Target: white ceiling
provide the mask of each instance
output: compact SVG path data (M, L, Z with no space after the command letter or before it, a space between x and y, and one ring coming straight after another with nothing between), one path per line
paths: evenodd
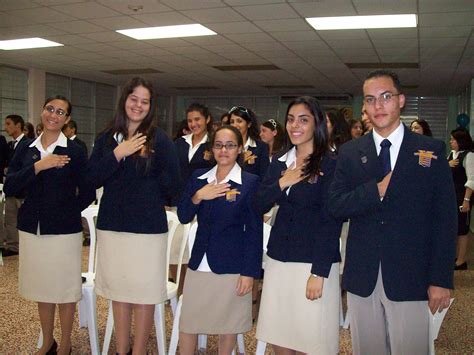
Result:
M445 95L460 94L474 75L474 0L202 0L0 0L0 40L35 36L63 43L64 47L10 51L0 51L0 63L28 68L33 67L55 73L113 84L122 84L129 76L106 74L103 70L150 68L163 73L142 75L153 80L160 94L195 95L279 95L301 93L328 94L359 94L363 78L372 69L349 69L345 63L377 63L419 63L419 68L394 69L400 76L403 84L414 88L406 89L408 93L422 95ZM347 15L402 14L417 13L419 17L419 27L414 29L315 31L305 22L304 17ZM113 31L119 29L192 23L201 23L219 34L214 36L136 41ZM213 67L229 65L276 65L280 70L224 72ZM141 5L144 9L134 12L130 7ZM205 90L201 87L213 87L218 89ZM270 89L265 86L279 86Z

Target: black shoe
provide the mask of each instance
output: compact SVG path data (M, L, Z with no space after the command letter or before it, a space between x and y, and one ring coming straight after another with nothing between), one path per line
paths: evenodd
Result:
M3 250L2 251L2 256L5 257L14 256L18 255L18 251L8 250L10 249L5 249Z
M82 280L82 283L85 283L87 281L86 277L81 276Z
M54 340L53 339L53 343L50 348L46 353L46 355L56 355L57 353L57 348L58 346L56 341Z
M455 270L468 270L467 263L468 262L464 262L464 263L459 265L455 265L454 271Z

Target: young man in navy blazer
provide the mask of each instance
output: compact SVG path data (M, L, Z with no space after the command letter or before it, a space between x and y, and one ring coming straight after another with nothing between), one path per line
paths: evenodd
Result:
M351 218L343 280L343 286L348 292L348 306L351 316L351 334L354 354L427 354L429 350L429 318L428 307L434 313L448 307L450 300L450 291L453 287L453 266L457 225L456 205L454 187L445 155L445 143L425 136L414 134L401 123L400 112L406 102L397 75L387 71L380 70L368 74L363 86L364 107L373 126L372 132L343 146L340 151L334 179L330 190L329 209L334 216L341 218Z

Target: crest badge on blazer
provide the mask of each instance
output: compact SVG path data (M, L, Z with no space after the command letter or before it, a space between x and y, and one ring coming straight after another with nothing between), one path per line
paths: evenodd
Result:
M256 161L257 156L252 153L252 151L248 150L246 152L245 150L243 157L244 163L251 165L255 164L255 159Z
M203 159L207 161L211 160L212 156L212 154L209 150L205 150L203 154Z
M433 151L417 150L419 151L413 154L416 156L418 156L418 164L423 167L430 167L432 159L436 159L438 158L436 155L435 156Z
M235 202L236 200L237 195L241 194L240 193L237 189L233 189L231 190L226 192L226 201L231 202Z

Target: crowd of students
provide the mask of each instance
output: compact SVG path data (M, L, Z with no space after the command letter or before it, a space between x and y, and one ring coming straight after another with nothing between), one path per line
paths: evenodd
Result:
M361 139L364 121L347 122L338 112L326 112L315 98L303 95L289 103L283 126L274 119L266 120L260 127L255 113L248 107L232 106L215 129L208 107L197 102L186 109L186 122L173 141L153 123L156 99L151 82L135 77L123 87L112 122L96 139L90 158L77 140L68 139L62 131L70 122L72 107L67 98L58 96L46 99L41 117L42 135L19 145L9 165L4 189L7 196L23 196L18 215L20 251L19 277L20 293L24 298L37 302L44 343L38 354L67 354L71 352L71 331L76 302L81 299L81 213L95 198L94 189L104 188L97 220L98 251L95 289L98 295L112 300L116 337L116 351L120 354L145 354L153 322L154 307L166 299L167 209L175 209L182 224L198 220L196 240L190 253L183 291L183 302L180 326L180 353L193 354L197 344L197 334L219 334L219 352L229 355L236 343L236 335L251 329L256 280L262 278L263 215L278 204L269 240L256 338L272 344L276 354L337 354L339 349L340 252L339 241L343 221L351 219L349 254L350 263L346 279L347 289L359 297L368 292L358 288L355 280L370 268L353 260L365 256L371 267L385 272L384 260L379 248L374 257L368 250L357 249L357 243L366 244L359 219L369 215L381 221L388 201L393 164L388 173L381 175L370 160L376 154L373 141L379 133L384 137L404 130L399 117L402 94L392 73L382 72L366 79L364 107L375 130ZM430 280L413 281L418 285L450 288L449 272L437 264ZM372 149L352 161L344 143L356 138L362 142L371 141ZM462 192L460 213L467 214L470 208L471 180L458 172ZM469 147L452 145L459 154L452 156L449 166L458 168L470 162ZM59 306L61 333L59 347L53 336L55 305ZM426 302L427 296L412 295L409 281L402 285L409 290L400 299ZM434 170L447 168L446 159L430 159ZM429 295L431 310L445 308L445 293L435 305ZM355 338L354 353L365 353L359 338ZM394 104L394 113L375 113ZM418 146L431 148L433 142L423 140ZM365 326L354 317L355 328L360 330ZM450 207L450 188L443 196ZM135 325L132 346L130 340L132 321ZM424 276L431 266L426 262L422 267ZM344 168L355 169L356 175L346 174ZM459 265L465 265L464 256L459 253ZM407 129L406 138L417 140ZM452 223L446 221L448 238ZM378 228L377 234L388 232ZM358 174L357 181L349 180Z

